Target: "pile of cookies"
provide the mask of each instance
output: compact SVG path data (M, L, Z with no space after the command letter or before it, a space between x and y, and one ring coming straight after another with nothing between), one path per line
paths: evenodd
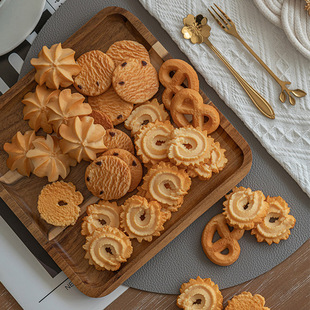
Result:
M202 234L201 241L203 249L207 257L214 263L222 266L226 266L230 265L236 261L240 254L240 247L238 241L243 235L246 230L251 230L251 234L255 236L258 242L266 242L270 245L273 243L278 243L282 240L288 239L291 230L295 225L296 220L293 216L289 214L290 210L285 200L281 197L267 197L259 190L253 191L249 188L240 187L236 187L226 196L226 201L223 202L224 208L224 212L213 217L207 224ZM213 239L216 232L218 232L220 239L213 242ZM222 253L225 249L229 249L227 254ZM233 227L233 231L228 227Z

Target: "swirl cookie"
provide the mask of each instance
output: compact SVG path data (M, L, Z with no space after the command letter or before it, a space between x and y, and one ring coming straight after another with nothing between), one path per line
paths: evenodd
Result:
M235 187L230 194L225 196L227 200L223 202L224 208L224 214L229 225L235 227L246 230L250 230L263 220L266 215L268 211L269 206L265 199L264 194L260 191L253 191L249 188L239 187L240 188Z
M165 88L165 89L162 95L162 101L167 109L170 110L171 103L172 99L176 93L183 89L185 85L183 83L187 80L187 87L196 91L199 91L199 82L197 74L193 67L184 61L179 59L169 59L163 63L159 71L159 79L161 83ZM171 78L171 73L175 73Z
M214 263L221 266L227 266L233 264L238 258L240 254L240 246L238 240L245 234L243 229L234 228L231 232L228 226L224 214L218 214L209 221L205 227L201 237L201 243L204 251L207 257ZM218 232L220 239L215 242L212 241L216 232ZM225 249L229 249L227 254L221 254Z
M52 133L53 129L51 124L48 123L48 112L47 105L51 97L59 95L59 91L55 91L48 89L44 86L37 85L34 93L30 92L25 95L22 102L25 105L23 110L24 120L29 120L28 125L37 132L41 128L47 133Z
M141 103L145 102L153 97L157 92L159 88L159 84L157 72L150 62L146 60L135 59L131 58L133 59L128 59L117 66L113 73L112 82L113 87L115 91L122 99L126 101L134 104Z
M106 114L112 121L113 125L117 125L125 121L129 116L133 109L133 104L125 101L120 98L111 86L107 91L100 95L92 97L88 97L88 102L93 109L98 110Z
M38 58L32 58L30 62L36 69L35 80L39 85L43 85L45 83L47 87L53 89L57 89L61 86L62 87L66 87L70 86L73 82L73 76L77 75L81 71L81 67L75 62L74 55L75 53L72 49L68 48L63 49L60 42L51 46L49 50L45 45L39 53Z
M169 161L168 156L168 151L171 135L174 128L169 121L161 122L156 120L155 123L150 123L144 126L140 129L136 135L135 139L135 143L137 155L141 156L142 163L148 163L155 164L161 161Z
M123 160L128 166L130 170L131 174L131 183L128 192L130 192L137 188L142 178L143 173L143 169L141 164L139 160L133 155L129 152L125 150L116 148L112 149L109 149L101 155L104 155L115 156Z
M105 225L110 225L108 226L119 228L120 222L120 213L122 209L115 202L103 201L99 201L98 204L92 204L87 207L87 216L83 218L81 234L84 235L91 235L96 229L100 229Z
M199 127L203 130L206 130L208 134L212 133L219 127L220 121L219 113L217 111L213 106L203 103L203 99L198 91L193 90L186 88L188 89L183 89L176 93L172 100L170 108L171 115L173 120L178 127L185 127L191 125L196 128ZM190 115L192 117L192 121L189 121L186 117L186 115Z
M296 219L291 215L289 215L290 209L285 201L282 197L270 197L268 196L266 200L269 205L268 213L263 219L261 223L257 224L257 226L251 230L251 234L255 236L258 242L266 242L270 245L273 243L278 243L282 240L287 240L290 234L290 230L295 226Z
M161 211L161 206L158 202L154 201L148 202L145 198L140 196L135 195L127 199L122 207L123 211L120 216L121 218L121 226L127 235L131 238L136 238L140 243L144 240L148 241L148 242L152 241L153 236L160 236L160 231L164 230L163 224L166 220L165 216Z
M89 191L95 196L101 199L105 200L109 200L118 199L125 195L128 191L131 183L131 176L130 169L126 163L118 157L114 156L101 156L94 161L86 168L85 177L85 182Z
M183 283L180 289L180 294L177 299L177 305L179 308L188 310L193 309L203 309L210 310L208 309L217 310L223 309L222 302L223 304L223 297L217 285L209 278L202 279L198 276L196 279L192 279L187 283Z
M121 263L126 262L131 255L133 250L130 239L121 231L117 228L106 225L101 228L97 230L95 230L93 234L86 237L86 242L83 246L84 250L86 251L85 258L89 260L89 264L94 266L97 270L109 270L113 271L117 270L121 267Z
M127 119L124 124L126 129L131 130L131 135L133 136L145 125L149 123L153 123L157 120L163 122L170 118L163 105L158 103L157 99L152 99L152 100L135 108Z
M148 52L145 47L141 44L135 41L127 40L121 40L123 41L118 41L112 44L109 48L106 53L114 62L116 66L120 64L125 60L131 58L133 58L143 60L150 62L150 60Z
M81 193L77 191L75 186L71 182L67 183L63 181L60 181L44 186L38 198L38 210L41 217L48 223L55 226L63 226L74 225L78 218L80 211L79 205L83 202L83 197Z
M94 160L96 158L96 154L106 150L106 147L103 141L103 137L105 134L105 130L102 126L98 124L94 124L94 119L89 116L85 116L81 117L76 117L70 121L68 125L62 124L59 129L59 134L63 139L59 141L61 149L63 153L68 155L73 158L79 163L83 160L88 161Z
M27 157L28 151L34 148L33 141L37 138L34 130L26 131L24 135L19 131L13 136L11 143L5 143L3 146L4 151L8 153L9 156L6 163L9 169L13 171L16 170L22 175L29 176L32 171L34 167L31 159Z
M146 191L145 197L148 199L157 201L164 205L171 206L178 206L182 204L184 195L186 195L189 189L191 184L191 180L187 174L184 169L180 169L172 164L167 162L161 162L154 166L146 174L143 179L144 181L141 188Z
M239 310L243 309L260 310L270 310L270 308L263 306L265 305L265 301L264 297L258 294L253 295L249 292L242 292L241 294L237 295L236 295L230 300L228 300L228 304L225 310Z
M124 132L120 130L113 128L114 129L110 129L106 130L106 133L104 137L103 136L103 141L106 146L108 149L119 148L123 149L133 154L134 154L134 146L130 137Z
M104 53L98 50L93 50L83 54L77 59L77 63L80 65L81 69L80 73L75 76L73 85L79 92L87 96L96 96L101 94L107 90L111 86L112 78L112 74L115 68L115 65L112 59Z
M168 152L168 157L173 163L177 165L190 166L197 166L205 162L210 158L211 146L213 142L213 139L207 136L207 131L202 131L198 128L188 127L174 129L172 133L169 147Z
M92 110L92 113L88 115L94 119L94 124L99 124L105 129L110 129L114 128L113 124L110 118L104 113L98 110Z

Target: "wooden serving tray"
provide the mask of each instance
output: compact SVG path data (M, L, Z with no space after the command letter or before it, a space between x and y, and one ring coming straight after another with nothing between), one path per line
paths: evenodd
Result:
M84 214L82 214L76 224L63 229L53 227L40 218L37 209L37 198L43 186L47 184L47 178L39 178L32 174L29 178L24 177L10 184L0 183L0 196L30 232L81 292L92 297L99 297L110 293L142 266L223 196L245 177L251 168L252 158L250 146L222 114L220 127L211 136L225 148L228 161L227 166L218 174L213 175L209 181L192 180L192 186L181 207L164 226L165 229L159 237L154 238L152 242L146 242L138 243L134 238L133 243L134 250L131 257L116 272L108 271L98 271L84 259L85 253L81 246L85 243L85 237L81 235L81 222ZM109 7L101 11L65 42L63 46L75 49L77 58L85 52L95 49L99 49L105 52L113 42L126 39L138 41L146 47L150 54L152 64L158 69L164 60L171 58L165 49L139 20L129 12L124 9L116 7ZM34 70L29 73L0 98L0 176L4 175L9 171L6 165L7 155L3 149L3 144L10 141L14 134L19 130L23 133L30 129L22 114L23 106L21 100L27 92L35 90ZM72 169L66 180L73 182L84 197L86 202L81 210L85 211L85 206L94 200L84 182L84 172L89 163L83 162ZM206 103L210 101L201 91ZM162 87L157 95L161 98Z

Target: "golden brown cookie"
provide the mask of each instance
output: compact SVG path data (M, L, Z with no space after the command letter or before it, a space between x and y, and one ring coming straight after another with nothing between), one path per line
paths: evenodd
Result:
M75 53L72 49L68 48L63 49L60 42L51 46L49 50L45 45L39 53L38 58L32 58L30 62L36 69L35 80L39 85L43 85L45 83L47 87L53 89L57 89L61 86L62 87L66 87L70 86L74 82L72 77L76 75L81 71L81 67L75 62L74 55Z
M118 157L114 156L100 156L88 166L85 173L85 182L89 191L95 196L100 198L104 200L109 200L118 199L125 195L128 191L130 187L131 181L131 174L130 169L126 163Z
M255 236L258 242L266 242L270 245L273 243L278 243L282 240L287 240L290 234L290 230L295 226L296 219L291 215L289 215L290 209L288 205L284 199L280 196L276 197L270 197L268 196L266 200L269 205L268 214L263 218L262 222L258 224L255 228L251 230L251 234Z
M126 101L134 104L141 103L145 102L153 97L157 93L159 86L158 76L156 70L148 60L132 59L128 59L117 66L113 73L112 82L113 87L115 91L122 99Z
M52 125L48 123L48 112L47 105L51 97L59 95L59 91L55 90L55 91L48 89L43 85L37 85L34 93L30 92L25 95L22 102L25 105L23 110L24 120L29 120L28 125L37 132L41 128L47 133L52 133L53 129L52 130Z
M130 239L120 230L117 228L106 225L101 228L96 230L95 230L93 234L86 237L86 242L82 247L86 250L85 258L89 260L89 264L94 266L97 270L110 270L114 271L119 269L122 263L127 261L127 259L131 256L133 249Z
M106 131L102 126L98 124L94 124L94 119L89 116L85 116L81 117L76 117L68 122L68 125L62 124L59 129L59 133L62 138L59 143L62 151L65 154L67 154L79 162L83 160L87 161L91 161L96 158L96 154L106 150L107 148L103 141L103 137Z
M33 172L36 176L41 177L47 176L49 182L53 182L58 180L60 175L64 180L70 172L70 166L76 166L76 160L63 153L60 148L59 140L56 136L51 136L47 134L46 138L42 137L38 137L32 141L34 148L29 150L26 155L32 162L34 167Z
M223 297L217 285L209 278L202 279L198 276L196 279L192 279L187 283L183 283L180 289L180 294L177 300L177 306L182 309L189 310L200 309L211 310L218 310L223 309L222 302L223 304Z
M270 308L263 306L265 305L265 301L264 297L259 294L255 294L254 296L249 292L242 292L241 294L237 295L236 295L230 300L228 300L228 304L225 310L250 310L248 309L255 310L270 310Z
M126 163L130 169L131 175L131 183L128 192L130 192L137 188L142 178L143 173L143 169L141 164L139 160L131 153L123 149L115 148L114 149L110 149L103 153L102 155L116 156L126 162Z
M201 237L201 243L204 251L207 257L214 263L221 266L227 266L233 264L238 258L240 254L240 246L238 240L242 237L244 233L244 229L234 228L231 232L227 224L225 216L222 214L218 214L209 221L205 227ZM213 237L217 231L220 237L217 241L213 242ZM226 255L221 253L226 249L228 249L228 253Z
M82 194L78 191L76 191L76 188L72 182L67 183L63 181L59 181L51 184L44 186L38 198L38 210L41 216L46 222L55 226L63 226L74 225L78 218L80 211L79 205L83 202L83 198Z
M113 125L117 125L125 121L129 116L133 109L133 104L125 101L120 98L111 86L106 92L98 96L88 97L88 102L93 109L98 110L106 114L112 121Z
M208 134L212 133L219 127L220 121L219 113L213 106L203 103L203 99L198 91L187 88L188 89L183 89L176 93L172 100L170 108L171 115L174 122L178 127L185 127L191 125L196 128L199 127L203 130L206 130ZM186 114L192 116L192 120L190 121L186 118Z
M21 174L25 176L29 176L32 171L34 167L31 159L26 156L29 150L34 149L33 141L37 138L34 130L26 131L24 135L19 131L13 136L11 143L5 143L3 146L4 151L8 153L9 156L7 160L7 165L9 169L13 171L16 170Z
M108 115L99 110L95 110L93 109L91 114L88 115L94 119L94 124L100 124L105 129L110 129L114 128L113 124L111 120Z
M128 151L133 154L134 154L134 146L130 137L124 132L120 130L113 128L114 129L110 129L106 130L106 134L103 138L104 143L107 147L109 149L116 148L120 148Z
M106 53L114 62L116 66L123 62L125 59L132 58L143 60L150 61L150 60L148 52L145 47L141 44L135 41L127 40L121 40L123 41L118 41L112 44L109 48Z
M135 108L127 119L124 124L126 129L131 130L131 135L133 136L145 125L149 123L153 123L157 120L163 122L170 118L165 109L163 104L159 104L158 100L155 98Z
M183 83L187 80L187 87L196 91L199 91L199 82L197 74L193 67L184 61L179 59L169 59L163 63L159 71L159 79L162 85L166 88L162 95L162 101L167 109L170 110L171 102L172 99L177 92L183 89L185 85ZM171 78L171 73L174 73L172 77Z
M106 91L110 87L112 80L112 74L115 68L113 60L108 56L104 53L98 50L93 50L83 54L77 59L77 63L81 66L81 71L74 79L74 87L81 93L87 96L96 96L101 94Z
M230 194L225 196L227 200L223 202L224 210L223 214L224 214L229 225L235 227L242 229L249 230L255 227L259 223L261 222L266 215L268 211L269 205L265 200L264 194L260 191L253 191L249 188L239 187L240 188L235 187Z
M122 205L123 212L120 214L121 220L121 226L127 235L131 238L136 238L140 243L144 240L148 241L148 242L152 241L153 236L160 236L160 231L164 230L163 224L166 220L165 215L161 211L161 206L158 202L154 201L148 202L145 198L140 196L134 195L125 201L124 205Z
M155 164L161 161L169 161L168 156L168 151L170 143L171 135L174 128L169 121L161 122L156 120L155 123L150 123L142 127L137 133L135 139L135 144L137 153L141 158L143 163L148 163Z

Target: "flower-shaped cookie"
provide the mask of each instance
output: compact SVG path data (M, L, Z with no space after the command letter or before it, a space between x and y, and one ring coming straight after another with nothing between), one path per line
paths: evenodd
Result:
M282 240L287 240L290 234L290 229L295 226L296 219L291 215L289 215L290 209L285 201L282 197L270 197L268 196L266 200L269 205L268 213L264 218L262 222L257 225L251 232L252 235L255 235L258 242L266 241L269 245L273 243L278 243Z
M25 95L22 102L25 106L23 110L24 120L29 120L29 126L37 132L41 127L47 134L53 132L52 125L48 123L48 112L47 105L51 97L55 96L56 98L59 94L59 90L54 90L47 89L43 84L42 86L38 85L36 88L34 93L30 92Z
M182 29L182 33L185 39L190 39L192 43L202 43L204 38L204 37L208 37L210 33L210 26L208 26L207 22L207 18L202 16L203 15L197 15L196 17L190 14L185 18L183 20L184 27Z
M39 177L47 176L49 182L57 181L60 175L64 179L69 174L70 170L70 166L76 166L76 161L67 155L62 153L59 144L59 139L53 136L47 135L46 138L42 137L39 137L33 141L34 149L29 150L26 155L32 162L34 166L33 173Z
M90 161L95 159L97 153L104 151L106 147L103 141L103 137L105 134L105 129L99 124L94 124L94 119L89 116L85 116L80 118L76 117L70 121L68 125L62 124L59 129L59 135L63 138L60 142L60 146L64 154L69 154L69 156L75 159L79 162L82 160Z
M33 142L36 138L35 131L31 130L24 133L24 135L19 131L14 135L12 139L12 143L5 143L3 148L9 155L7 161L7 165L10 170L17 170L21 174L25 176L29 176L33 169L33 165L31 160L25 156L29 150L34 148Z
M46 83L47 88L58 89L60 85L62 87L66 87L70 86L73 82L72 76L77 75L81 69L79 65L75 63L74 55L75 53L72 49L68 48L63 49L60 42L51 46L50 50L44 45L37 58L32 58L30 62L36 68L35 81L40 85Z
M304 9L308 12L308 13L310 17L310 0L305 0L306 4Z
M88 115L92 112L92 110L89 104L84 102L85 97L78 93L71 93L71 89L65 89L60 92L58 97L52 97L48 104L48 121L53 127L54 131L58 134L59 132L59 128L61 124L67 124L69 120L77 116L81 116Z
M265 301L264 297L258 294L253 295L249 292L242 292L241 294L234 296L230 301L229 299L228 304L225 310L239 310L243 309L260 310L270 310L270 308L266 307L264 307L265 303Z
M189 310L199 309L204 310L219 310L223 308L222 304L223 300L223 297L217 285L209 278L202 279L198 276L196 279L192 279L187 283L183 283L180 289L180 294L177 300L177 306L182 309Z

